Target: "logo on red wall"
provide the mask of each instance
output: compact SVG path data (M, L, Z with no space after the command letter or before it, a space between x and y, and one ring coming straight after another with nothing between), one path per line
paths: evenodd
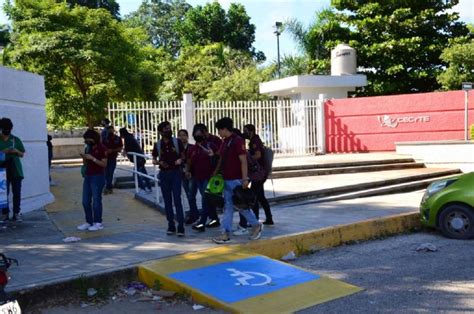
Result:
M377 118L379 122L382 127L397 128L400 124L405 123L426 123L430 122L431 118L430 116L407 116L397 117L393 118L388 115L383 115L385 116L377 116Z

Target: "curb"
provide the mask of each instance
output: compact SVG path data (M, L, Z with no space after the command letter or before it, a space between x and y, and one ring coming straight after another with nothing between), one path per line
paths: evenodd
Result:
M321 229L286 235L269 238L243 244L228 245L220 248L228 247L229 251L248 252L263 255L275 259L280 259L290 252L294 252L297 256L308 254L319 250L357 242L419 230L421 226L420 215L416 212L380 218L371 219L355 223L334 226ZM22 308L26 312L33 310L39 304L46 302L50 305L56 302L63 302L69 298L79 295L85 288L125 284L138 279L138 274L140 265L151 261L145 261L140 264L104 272L88 273L74 278L63 280L58 280L50 283L34 285L9 291L9 293L16 297ZM175 290L180 293L188 291L186 287L174 286ZM203 253L209 250L216 250L216 247L198 252Z
M420 219L420 215L417 211L416 213L407 213L387 217L371 219L355 223L334 226L316 230L270 238L248 243L242 245L238 245L242 250L267 256L276 259L280 259L287 254L292 251L298 256L310 253L322 249L334 247L359 241L364 241L408 232L421 229L422 225Z
M46 303L48 307L60 301L59 305L63 304L65 300L76 299L88 289L93 287L99 290L100 288L122 285L130 282L136 280L138 271L136 266L129 266L122 268L103 272L89 273L69 279L63 280L58 280L44 284L32 285L22 288L8 291L9 294L16 298L20 305L23 312L28 313L37 310L37 305Z

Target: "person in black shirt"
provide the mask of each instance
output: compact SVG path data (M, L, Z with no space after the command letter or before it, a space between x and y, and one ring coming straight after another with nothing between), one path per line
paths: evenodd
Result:
M139 144L132 134L128 132L127 128L122 128L119 130L120 136L124 142L124 151L129 160L133 163L134 161L133 155L128 153L132 153L144 154L144 153ZM152 192L152 183L148 178L138 175L138 184L140 188L149 193ZM145 167L146 159L138 155L136 158L137 163L136 167L138 172L148 175Z

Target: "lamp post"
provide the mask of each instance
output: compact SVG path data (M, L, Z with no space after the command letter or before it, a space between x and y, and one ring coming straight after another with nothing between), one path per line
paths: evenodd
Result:
M280 57L280 53L279 36L280 36L282 32L282 28L283 24L282 22L277 22L276 21L275 26L276 29L274 33L276 34L277 38L277 62L278 66L277 68L278 78L282 77L281 76L281 68Z
M465 140L468 141L469 139L469 135L468 116L468 97L469 91L473 89L473 83L471 82L463 82L462 85L462 90L464 90L465 94L465 117L464 115L465 121Z

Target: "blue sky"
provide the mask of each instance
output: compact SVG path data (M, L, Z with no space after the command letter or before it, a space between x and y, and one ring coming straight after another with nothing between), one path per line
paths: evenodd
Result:
M330 0L218 0L226 10L231 2L242 3L246 8L248 14L251 18L251 22L256 25L256 39L254 46L259 50L264 52L269 60L276 60L276 38L273 32L273 26L276 21L285 21L289 19L295 18L307 25L314 19L315 12L329 6ZM459 12L462 20L469 23L474 23L474 0L460 0L460 3L454 9ZM288 33L281 36L280 48L282 55L298 53L298 49ZM118 0L121 8L121 15L123 16L137 9L142 1L140 0ZM211 1L207 0L187 0L192 5L202 5ZM8 22L6 18L0 11L0 24ZM0 0L3 5L5 0Z

